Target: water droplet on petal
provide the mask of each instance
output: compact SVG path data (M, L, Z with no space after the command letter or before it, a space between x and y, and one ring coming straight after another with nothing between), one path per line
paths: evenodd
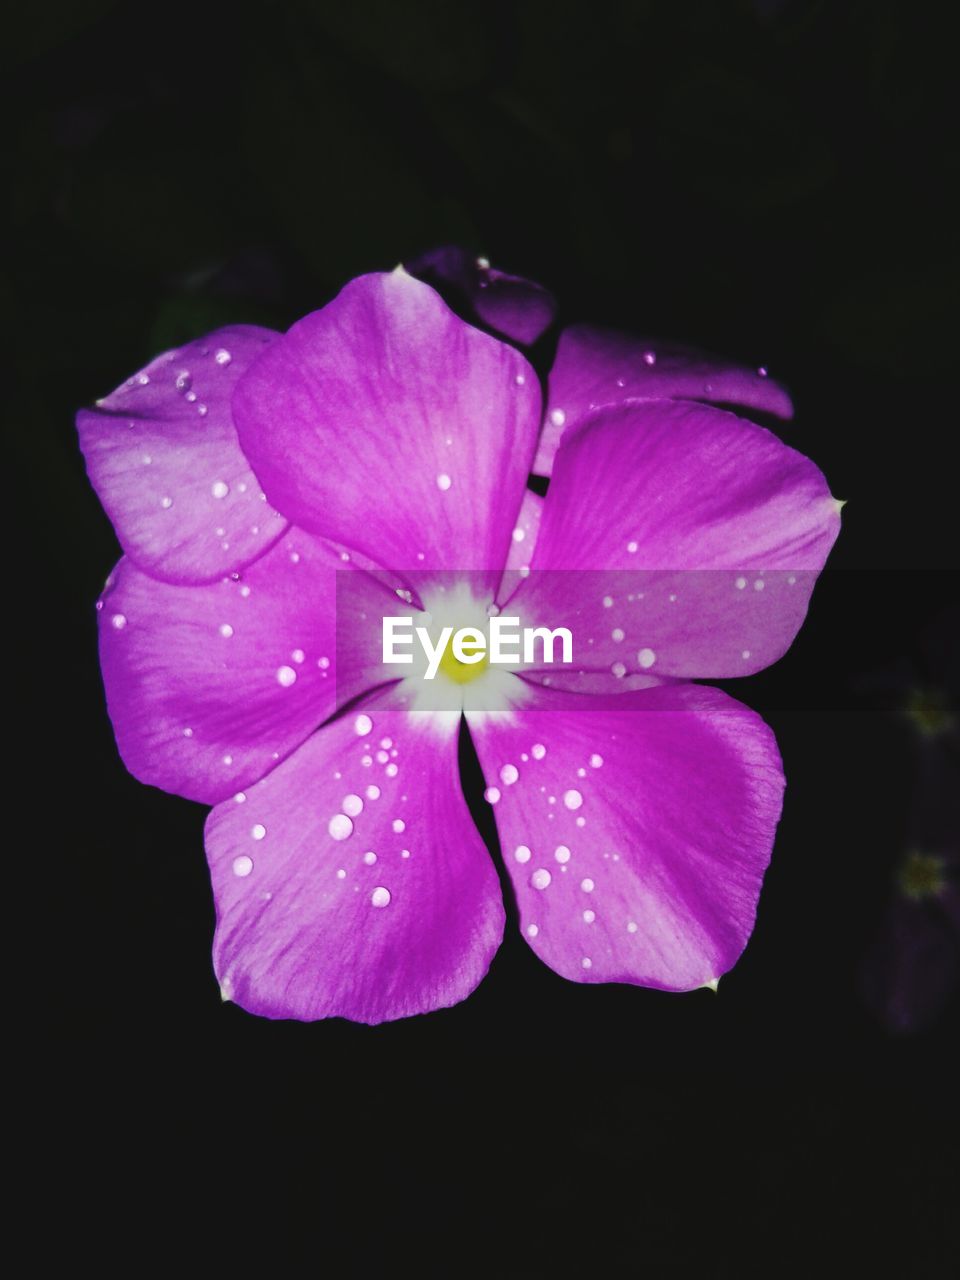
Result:
M366 788L365 793L369 800L375 800L379 798L381 794L380 788L376 784L371 784Z
M389 905L391 898L391 893L386 887L379 886L374 889L370 900L372 905L377 908L383 908Z
M529 924L526 931L529 937L536 937L539 932L539 927L535 924Z
M354 722L354 727L355 731L358 736L364 737L370 734L373 728L373 721L367 714L362 714L357 716Z
M602 755L595 753L591 755L589 762L592 768L596 769L602 767L604 761Z
M535 871L531 877L530 883L537 890L544 890L550 885L552 878L551 874L546 868L542 868Z
M251 873L254 864L252 859L246 855L240 855L233 860L232 867L234 874L239 877L243 878L247 876Z
M366 865L374 865L377 861L377 854L373 850L369 851L366 851L363 856L363 860Z
M652 667L656 660L656 654L651 648L643 648L638 652L637 659L640 666L645 669Z
M276 673L276 678L282 687L289 687L293 685L297 678L297 674L295 670L288 666L281 666Z
M443 473L437 475L436 480L437 487L442 491L447 491L451 488L452 480L449 474Z
M561 409L553 409L550 414L550 418L552 425L559 427L563 427L565 423L566 419L565 411Z
M223 499L229 494L229 485L220 479L212 484L211 489L212 496L217 499Z
M583 912L583 920L587 923L592 923L596 920L595 912L591 910L587 910Z
M567 846L561 845L555 849L554 855L557 862L561 864L568 863L571 857L571 851Z
M517 862L523 864L528 862L532 856L530 848L524 845L518 845L514 851L514 857Z
M495 787L488 787L484 793L484 797L490 805L494 805L501 799L501 793L499 789Z
M115 630L123 630L127 624L127 619L125 615L121 613L117 613L111 616L111 624Z
M263 839L266 834L266 829L263 824L257 823L252 826L250 834L253 839L258 841Z
M234 633L233 627L229 624L224 623L219 628L219 634L224 638L231 638Z
M499 776L501 780L506 786L513 785L519 779L519 772L515 765L507 763L501 768Z
M335 841L344 841L352 835L354 828L353 823L349 817L342 813L333 816L328 823L328 833Z
M586 878L581 881L580 887L583 891L588 893L593 891L595 887L595 883L591 878Z
M401 819L394 819L392 823L392 829L394 833L399 834L405 830L405 822Z
M531 754L535 760L542 760L546 753L546 748L543 744L537 743L531 747Z
M581 962L582 967L586 970L592 969L592 960L588 957L584 957Z
M341 806L342 812L351 818L358 816L363 809L363 801L360 796L353 794L349 794L343 798Z
M217 364L221 366L225 366L229 364L232 358L231 354L228 350L221 348L215 354L214 359Z

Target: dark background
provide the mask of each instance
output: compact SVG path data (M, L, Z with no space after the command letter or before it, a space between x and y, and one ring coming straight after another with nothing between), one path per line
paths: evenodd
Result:
M82 1256L119 1259L118 1224L134 1227L143 1258L169 1250L198 1266L238 1247L248 1259L342 1275L634 1275L740 1276L752 1252L772 1274L855 1272L876 1256L903 1277L950 1275L946 1228L954 1185L953 1002L898 1035L863 995L896 960L887 930L896 868L912 843L954 840L919 786L932 747L902 710L916 688L955 691L955 393L947 378L956 341L956 158L945 105L956 53L935 7L904 3L439 3L132 4L101 2L28 5L6 29L13 221L7 304L16 358L9 484L28 505L16 555L30 560L23 687L37 735L29 846L41 869L40 908L20 904L31 930L29 971L43 970L39 1097L33 1117L40 1197ZM135 784L117 758L98 677L93 602L119 551L76 451L72 414L165 348L233 320L284 326L328 300L348 277L454 241L547 284L560 296L562 321L590 319L693 343L769 369L794 390L799 416L781 434L817 461L846 507L843 531L798 642L776 668L734 689L777 730L788 777L786 807L753 941L715 997L566 984L510 934L478 993L456 1009L373 1030L344 1023L272 1024L221 1004L209 962L213 912L201 843L204 809Z

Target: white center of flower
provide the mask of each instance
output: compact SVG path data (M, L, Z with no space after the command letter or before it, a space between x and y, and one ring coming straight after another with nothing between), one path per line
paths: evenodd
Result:
M465 629L477 632L476 641L463 643L464 658L477 657L475 662L460 661L449 642L443 651L433 679L426 679L429 662L422 644L412 645L413 663L400 668L404 673L400 693L407 699L410 711L418 716L426 711L434 713L438 726L455 727L459 722L461 712L504 714L528 696L526 688L514 673L522 664L492 664L488 661L490 616L496 611L491 599L477 599L467 583L450 583L423 595L424 611L412 613L413 626L424 628L434 649L440 644L445 629L450 628L453 636Z

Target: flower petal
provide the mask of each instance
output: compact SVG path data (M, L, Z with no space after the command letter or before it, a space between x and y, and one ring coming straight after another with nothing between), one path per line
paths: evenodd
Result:
M109 712L124 763L139 780L194 800L215 804L262 777L334 712L336 703L383 680L379 639L368 626L353 625L348 633L358 641L342 658L338 673L335 634L336 555L319 541L294 530L245 572L212 585L178 586L157 582L124 559L113 574L100 604L100 656ZM384 588L364 573L350 574L351 603L361 602L360 578L376 601L389 598Z
M669 990L688 990L710 983L734 965L749 937L781 807L783 779L774 735L756 714L716 689L682 683L603 699L540 689L512 718L469 719L485 777L495 779L506 764L518 766L519 778L503 789L495 811L505 862L513 880L524 936L539 956L558 973L574 981L631 983Z
M562 443L545 504L532 572L508 603L530 624L570 627L574 636L574 662L581 668L688 678L743 676L769 665L786 651L803 621L815 581L839 530L839 508L817 466L762 428L717 409L688 401L647 401L608 407L593 414Z
M491 267L487 259L478 257L459 247L445 246L425 253L406 266L410 273L444 293L449 290L466 309L468 318L473 314L493 331L524 345L532 345L555 320L557 309L556 300L544 287L530 280L499 271Z
M240 448L232 420L231 398L236 382L253 359L278 335L254 326L232 326L159 356L91 409L78 413L77 426L89 476L127 554L140 569L162 580L181 583L211 582L254 561L285 532L286 521L265 504L261 488Z
M349 545L392 568L483 569L499 572L505 561L525 486L539 422L539 389L536 376L516 350L460 322L432 289L399 270L391 274L365 276L350 283L330 305L298 322L254 364L238 385L233 404L241 440L271 500L297 524L317 534Z
M763 371L745 368L693 348L647 340L613 330L577 324L562 330L549 380L544 425L533 469L536 474L550 475L554 457L562 435L598 406L633 398L687 399L742 406L787 419L793 417L793 406L787 391Z
M439 738L428 717L418 722L401 709L392 694L382 694L321 730L249 793L242 806L231 801L214 809L207 822L206 841L218 916L213 962L225 996L253 1013L268 1017L307 1020L338 1016L365 1023L378 1023L453 1005L466 997L483 978L502 938L504 915L498 876L470 817L459 786L456 731ZM388 765L377 763L378 748L389 755Z

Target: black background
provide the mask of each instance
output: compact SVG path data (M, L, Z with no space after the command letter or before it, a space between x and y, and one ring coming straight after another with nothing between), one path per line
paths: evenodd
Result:
M404 1264L425 1275L741 1275L752 1252L771 1273L848 1271L880 1256L901 1276L949 1275L945 1230L953 1170L952 1007L920 1035L892 1036L863 1004L861 975L914 824L915 737L897 702L907 680L943 680L954 642L955 406L947 374L955 344L955 160L945 103L956 55L936 9L905 3L567 3L121 4L32 5L8 32L6 87L13 89L11 316L17 361L10 483L30 504L23 540L33 575L25 595L31 716L42 911L30 906L29 970L43 969L42 1021L55 1032L35 1118L62 1118L37 1145L40 1203L76 1206L74 1247L122 1259L117 1225L133 1225L145 1258L170 1249L187 1263L224 1263L224 1250L335 1275L391 1275ZM454 241L551 286L567 320L588 319L691 342L770 369L794 390L799 416L781 434L817 461L846 507L843 531L798 642L776 668L735 688L777 730L788 778L786 807L753 941L715 997L566 984L509 934L482 988L457 1009L372 1030L344 1023L268 1024L221 1003L208 959L214 918L202 848L203 809L135 784L118 761L98 679L93 602L119 551L76 451L72 414L167 347L235 319L282 327L328 300L348 277Z

